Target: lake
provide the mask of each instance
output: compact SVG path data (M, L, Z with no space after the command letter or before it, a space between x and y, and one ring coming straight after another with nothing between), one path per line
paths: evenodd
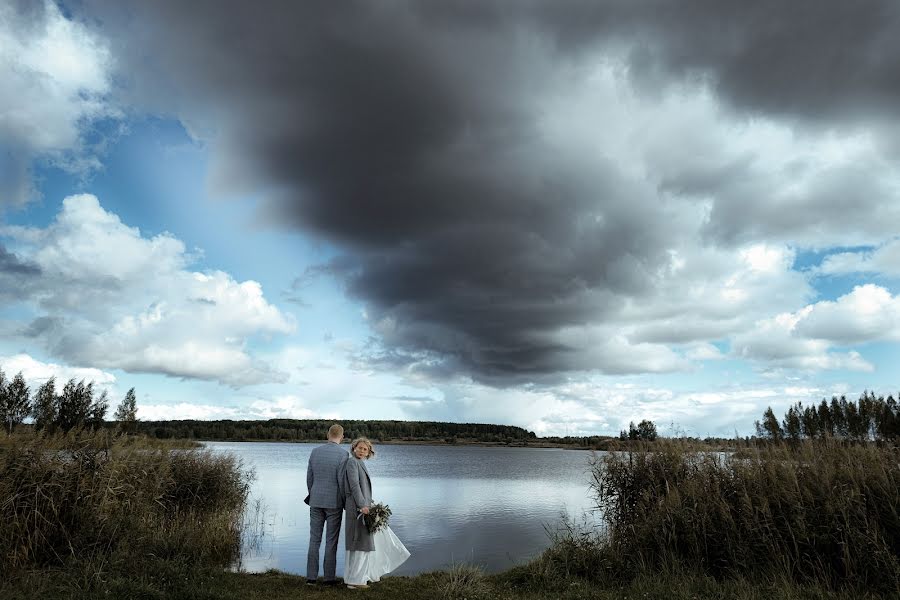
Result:
M550 545L546 527L556 528L565 514L579 522L592 507L589 485L589 452L562 449L412 445L378 445L375 458L366 463L372 478L374 501L388 504L392 508L391 527L412 554L408 561L392 574L409 575L441 569L458 562L475 563L494 573L536 557ZM311 450L319 444L246 442L242 443L207 442L203 445L217 452L230 452L257 472L250 499L260 498L265 509L263 535L256 547L243 547L240 568L251 573L273 568L304 576L309 534L309 509L302 501L306 494L306 466ZM343 531L338 550L338 576L342 575L344 560Z

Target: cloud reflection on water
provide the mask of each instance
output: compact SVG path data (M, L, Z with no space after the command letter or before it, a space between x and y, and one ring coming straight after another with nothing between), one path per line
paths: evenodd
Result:
M393 445L379 447L378 457L369 464L375 499L390 505L393 511L391 527L411 552L411 558L394 573L401 576L441 569L454 562L480 563L487 571L499 571L538 555L550 543L544 526L554 527L565 514L577 520L592 507L588 489L588 452L550 449ZM273 568L297 574L305 569L309 522L308 508L301 502L306 493L305 470L309 454L315 444L259 443L211 443L206 444L214 450L232 452L257 472L251 496L262 499L266 510L265 534L258 548L245 548L240 568L256 573ZM342 533L338 554L338 574L343 573L344 557Z

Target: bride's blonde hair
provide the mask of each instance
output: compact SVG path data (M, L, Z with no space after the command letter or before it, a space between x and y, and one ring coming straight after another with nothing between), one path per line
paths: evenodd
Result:
M373 443L369 439L365 437L359 437L352 441L351 446L351 452L354 452L357 445L363 443L367 445L369 452L367 458L371 458L375 456L375 451Z

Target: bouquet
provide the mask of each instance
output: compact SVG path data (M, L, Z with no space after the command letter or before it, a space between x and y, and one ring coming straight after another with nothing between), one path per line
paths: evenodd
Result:
M392 513L391 509L388 505L380 503L374 503L369 508L369 513L365 515L360 513L364 520L367 530L371 534L387 527L389 519Z

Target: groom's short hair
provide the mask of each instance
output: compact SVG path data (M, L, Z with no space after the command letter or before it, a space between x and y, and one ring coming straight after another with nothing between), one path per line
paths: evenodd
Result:
M343 439L344 430L342 426L338 424L333 424L329 429L327 435L329 439L336 438Z

